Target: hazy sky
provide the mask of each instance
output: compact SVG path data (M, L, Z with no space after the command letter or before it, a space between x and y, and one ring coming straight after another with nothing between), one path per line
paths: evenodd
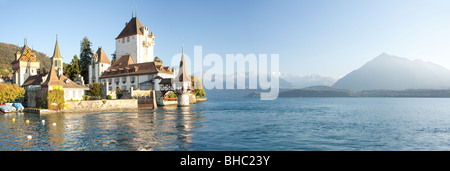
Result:
M63 61L69 63L74 55L80 53L80 42L86 35L92 43L95 50L101 45L110 59L115 49L115 39L131 17L131 10L137 6L139 20L153 32L156 38L155 55L168 63L174 55L181 52L181 43L184 42L186 54L193 56L194 45L203 45L203 54L216 53L224 57L229 53L280 54L280 71L298 75L317 74L338 78L354 70L383 52L398 56L434 62L450 69L450 1L446 0L243 0L139 0L117 1L96 0L92 1L62 1L0 0L0 41L23 46L24 37L28 37L28 46L52 56L57 33Z

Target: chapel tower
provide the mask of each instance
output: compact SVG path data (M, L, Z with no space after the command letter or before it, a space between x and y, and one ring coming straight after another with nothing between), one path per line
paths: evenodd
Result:
M57 75L59 76L63 75L63 59L60 53L58 42L57 38L56 41L56 42L53 55L51 59L52 65L53 66L55 70Z

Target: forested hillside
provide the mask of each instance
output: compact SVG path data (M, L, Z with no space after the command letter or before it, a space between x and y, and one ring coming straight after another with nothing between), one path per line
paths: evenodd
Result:
M3 72L4 69L8 69L6 70L11 71L11 64L14 60L14 55L17 51L18 49L22 49L22 47L19 47L16 45L9 44L3 43L0 42L0 68ZM51 64L50 58L45 54L41 52L37 52L37 51L33 49L32 51L36 54L37 59L41 62L40 67L41 65L41 69L44 68L49 69Z

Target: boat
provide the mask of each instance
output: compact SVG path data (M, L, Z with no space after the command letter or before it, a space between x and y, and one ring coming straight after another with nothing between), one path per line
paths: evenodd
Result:
M6 105L2 105L1 107L0 105L0 111L4 113L7 113L12 112L11 108L10 107Z
M6 103L4 104L10 108L12 112L16 112L17 110L14 106L13 108L13 103Z
M22 112L24 109L23 105L20 103L14 103L11 105L17 109L17 111Z

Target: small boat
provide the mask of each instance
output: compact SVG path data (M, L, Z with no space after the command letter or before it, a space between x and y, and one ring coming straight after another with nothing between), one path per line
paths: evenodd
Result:
M9 107L13 113L14 112L18 110L14 107L13 108L13 103L5 103L5 105Z
M12 112L11 108L9 106L5 105L1 106L0 107L0 111L6 113Z
M22 112L24 109L23 105L20 103L14 103L11 105L17 109L17 111Z

